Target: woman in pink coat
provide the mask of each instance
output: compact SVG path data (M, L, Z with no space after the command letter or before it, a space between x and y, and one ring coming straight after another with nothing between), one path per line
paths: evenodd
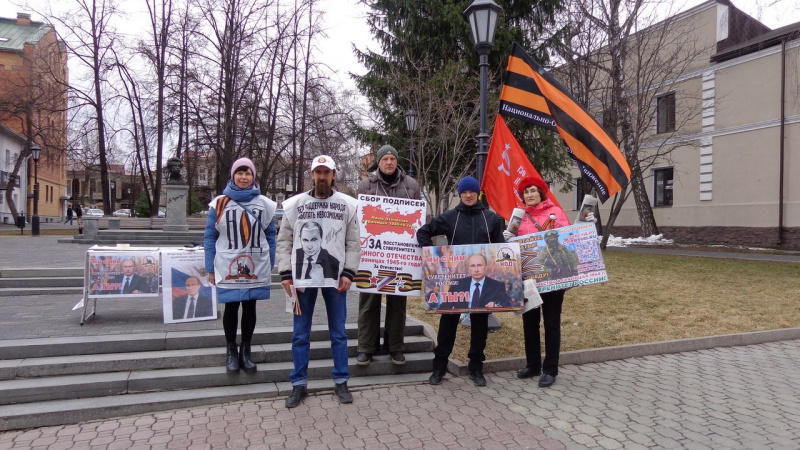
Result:
M535 377L541 375L538 383L539 387L548 387L553 384L558 373L558 365L561 335L561 314L564 295L564 289L540 294L543 304L538 308L530 310L522 315L526 357L526 367L517 373L517 377L522 379ZM519 194L525 204L525 213L518 231L519 236L571 225L564 211L547 197L550 193L547 185L540 177L526 177L519 183ZM543 315L545 335L545 357L542 363L539 323Z

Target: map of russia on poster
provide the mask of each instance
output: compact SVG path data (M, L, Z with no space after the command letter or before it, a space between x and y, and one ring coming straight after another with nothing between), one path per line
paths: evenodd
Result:
M422 264L422 250L416 240L416 232L426 221L426 212L427 206L425 200L402 199L389 197L359 194L358 199L358 214L361 248L362 252L359 266L354 282L354 291L405 296L419 296L421 292Z

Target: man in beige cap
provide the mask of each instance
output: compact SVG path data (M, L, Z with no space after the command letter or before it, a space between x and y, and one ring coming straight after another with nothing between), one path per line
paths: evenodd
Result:
M313 187L310 191L296 195L284 201L284 216L277 240L277 266L287 295L292 296L292 286L296 287L297 301L293 325L292 352L294 368L289 377L294 389L286 401L286 407L291 408L298 406L307 395L310 336L313 314L318 292L322 294L326 308L334 366L332 376L335 385L334 394L340 403L350 403L354 400L346 384L349 378L346 326L346 297L360 260L361 253L356 200L333 189L336 176L336 164L330 156L320 155L312 159L311 176Z

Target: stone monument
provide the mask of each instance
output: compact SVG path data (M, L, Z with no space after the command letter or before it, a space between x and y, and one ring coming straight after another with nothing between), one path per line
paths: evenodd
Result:
M182 162L179 158L173 157L168 160L167 165L169 174L166 185L166 222L163 228L164 231L188 231L188 227L186 218L188 186L182 176Z

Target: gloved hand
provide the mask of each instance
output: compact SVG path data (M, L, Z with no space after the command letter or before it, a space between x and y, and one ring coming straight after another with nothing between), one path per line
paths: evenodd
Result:
M596 222L597 219L595 217L593 213L588 213L583 219L582 221L587 222Z
M504 238L507 240L511 239L511 238L515 237L515 235L508 231L504 230L503 233Z

